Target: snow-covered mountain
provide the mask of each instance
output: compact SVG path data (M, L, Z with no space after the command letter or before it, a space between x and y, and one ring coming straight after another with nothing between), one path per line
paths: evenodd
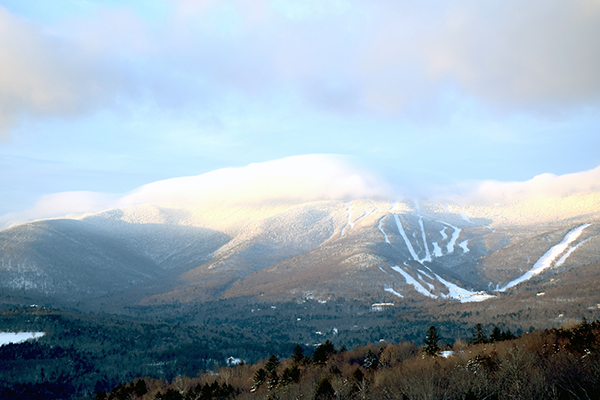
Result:
M143 187L119 200L121 206L102 212L27 223L0 232L0 286L4 292L79 300L128 292L128 300L148 304L209 300L250 296L281 300L348 298L400 302L412 300L476 302L521 290L528 282L545 279L600 260L600 195L594 183L600 169L583 174L594 179L566 179L554 176L508 186L487 183L457 196L434 200L391 197L390 186L370 174L365 177L337 162L317 158L293 160L302 163L310 161L315 172L294 174L286 164L255 165L244 171L228 170L204 176L165 181Z

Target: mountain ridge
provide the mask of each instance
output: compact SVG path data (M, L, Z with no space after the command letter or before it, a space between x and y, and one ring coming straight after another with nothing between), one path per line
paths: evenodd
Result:
M552 274L600 261L600 192L594 190L600 180L600 168L563 176L542 175L525 182L484 182L447 199L394 196L387 182L336 157L311 155L216 171L204 175L161 181L142 187L115 201L118 206L97 212L27 223L0 232L0 286L5 290L35 296L65 296L74 301L92 301L103 296L116 303L145 304L209 301L242 297L270 298L282 301L325 300L340 297L363 301L485 301L503 293L518 292L523 282L543 280ZM581 227L578 236L556 248L573 230ZM547 262L539 261L550 251Z
M120 248L139 258L139 279L126 278L115 273L116 288L123 290L150 285L155 292L137 299L142 304L181 301L200 301L248 296L264 296L292 301L310 297L324 300L339 296L357 299L397 300L426 297L442 301L481 301L496 295L499 289L527 273L539 259L583 220L589 221L578 237L557 256L552 267L562 255L568 264L589 264L600 259L593 250L600 245L600 229L598 213L529 225L497 223L463 206L455 212L453 206L414 200L387 201L364 199L349 201L320 201L300 204L289 202L247 207L223 207L219 212L203 219L201 210L170 209L146 205L117 209L69 220L52 220L27 224L1 232L3 239L0 255L3 276L10 276L13 261L19 258L11 239L22 238L24 249L39 247L39 239L34 234L30 241L19 232L27 227L47 224L68 230L79 223L96 234L85 242L105 243L97 238L111 237L116 243L109 242L105 253L117 253L117 262L106 255L106 265L127 264L127 258L119 255ZM104 273L82 269L78 274L98 277L110 280ZM83 256L90 253L89 247L82 246L71 253ZM25 285L17 286L14 280L11 289L35 291ZM79 291L94 298L93 286ZM162 288L157 284L161 279L172 283ZM68 271L75 268L62 260ZM102 290L94 295L106 294L112 290ZM207 214L217 208L211 205ZM554 270L542 271L541 276ZM200 227L204 223L212 228Z

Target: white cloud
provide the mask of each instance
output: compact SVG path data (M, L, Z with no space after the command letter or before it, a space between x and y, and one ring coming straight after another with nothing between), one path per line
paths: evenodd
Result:
M46 195L42 196L32 208L19 212L7 214L0 216L0 230L24 223L36 220L66 216L70 214L81 214L93 212L99 212L110 208L114 206L116 198L114 195L84 191L80 192L64 192Z
M236 204L258 204L270 200L303 201L373 197L388 197L392 194L390 186L374 174L353 165L348 159L338 156L316 155L303 155L262 163L251 164L241 168L228 168L193 177L176 178L145 185L119 200L118 205L123 206L149 204L173 206L188 206L203 203Z
M545 111L591 103L596 104L600 97L600 51L596 39L600 34L600 8L587 0L567 2L557 0L526 2L511 0L500 3L460 1L451 3L430 1L414 3L385 1L379 2L338 2L335 7L301 6L294 1L286 7L271 8L243 1L205 2L199 12L189 14L189 20L175 29L183 47L190 50L188 62L197 61L197 71L216 80L250 90L264 90L274 84L286 84L294 87L316 106L338 111L370 111L403 112L413 106L432 107L431 101L445 85L452 84L467 94L504 108ZM233 27L224 33L225 20ZM217 18L222 24L213 24Z
M89 192L64 192L44 196L30 209L17 213L8 214L0 217L0 229L33 220L63 216L98 212L112 208L146 204L177 208L185 208L205 204L237 205L242 204L258 204L270 201L288 201L301 202L321 200L341 200L355 198L390 197L394 196L389 185L375 174L356 166L346 157L326 155L303 155L262 163L251 164L245 167L222 169L196 176L176 178L156 182L140 187L125 195L117 195Z
M106 108L122 107L125 101L140 101L143 89L139 86L144 77L133 73L138 55L149 51L148 36L141 19L126 9L114 10L104 9L92 17L67 19L60 26L48 27L34 24L11 13L0 5L0 138L4 137L24 119L76 118Z
M5 132L22 117L70 116L104 107L131 107L131 103L153 101L162 108L192 112L195 107L226 107L231 90L243 93L254 101L268 103L274 92L294 92L315 109L340 114L381 113L394 115L424 111L428 114L439 112L438 95L450 85L468 96L505 109L552 113L587 104L597 105L600 98L600 47L596 44L600 33L600 7L592 0L505 1L501 3L461 1L453 2L342 1L324 2L210 1L174 1L172 14L149 21L133 9L98 7L91 17L71 16L50 29L28 23L0 7L0 128Z
M385 179L347 157L313 154L286 158L239 168L226 168L200 175L163 180L142 186L124 195L117 195L89 192L65 192L44 196L29 210L0 216L0 229L38 219L98 212L108 209L146 204L174 208L192 208L203 205L258 205L273 201L305 202L323 200L344 200L366 198L375 198L391 200L404 197L408 193L396 191L403 185L398 176L395 183ZM422 189L428 193L410 193L409 196L425 195L433 199L451 200L457 205L508 205L533 199L564 198L574 194L600 193L600 166L591 170L565 175L543 174L523 182L482 181L462 185Z
M509 204L541 197L548 197L563 198L575 194L600 193L600 166L593 169L576 173L557 175L547 173L538 175L529 180L521 182L482 181L464 185L460 187L455 187L446 192L448 197L459 203L484 204ZM452 190L455 194L449 194Z

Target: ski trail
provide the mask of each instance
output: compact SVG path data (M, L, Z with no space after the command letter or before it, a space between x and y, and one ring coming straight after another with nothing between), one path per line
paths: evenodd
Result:
M433 280L435 280L435 278L428 273L424 271L419 269L418 271L422 273L428 277Z
M374 207L376 213L377 211L378 213L381 212L379 208L370 200L366 200Z
M448 295L440 294L446 298L450 298L458 300L463 303L468 302L478 302L483 301L497 296L486 294L488 293L483 292L475 292L462 288L455 284L445 280L438 275L434 273L438 281L447 287L449 291Z
M420 261L404 230L397 214L391 214L393 215L400 234L405 242L406 245L410 253L412 258L416 261Z
M425 250L425 258L420 262L425 261L430 261L432 260L430 252L427 244L426 235L423 222L423 218L420 212L420 208L418 203L419 202L415 201L415 208L419 217L419 223L422 235L422 238Z
M384 291L391 293L399 297L403 298L404 296L401 294L395 291L393 288L389 287L384 287ZM383 269L380 265L379 268L379 269L386 274L391 276L391 274Z
M557 267L562 265L570 255L573 251L583 244L589 240L589 238L585 240L572 247L559 259L555 265Z
M384 288L385 291L390 293L401 298L405 297L401 294L397 292L392 288L391 287L389 288Z
M351 203L349 202L346 203L347 207L347 222L345 226L343 228L341 232L341 236L344 236L345 230L348 226L352 229L354 224L352 223L351 222L351 214L352 216L351 209Z
M411 285L420 293L426 296L436 299L439 297L431 293L417 281L408 273L398 266L392 266L391 268L395 271L401 274L404 278L407 284Z
M443 227L443 228L440 232L440 233L442 236L442 240L444 240L448 237L446 233L445 232L447 228L448 227Z
M467 222L473 224L473 223L465 213L462 213L460 214L462 219Z
M365 210L363 215L362 215L353 222L352 223L351 225L353 229L354 224L355 224L361 219L367 216L372 214L372 212L368 210Z
M454 249L454 247L462 229L461 229L450 224L442 221L439 221L442 223L454 229L451 238L446 247L447 247L447 254L449 254L453 253Z
M442 249L439 247L438 242L432 242L434 249L433 256L438 258L443 256Z
M443 256L442 250L439 246L439 241L435 242L432 242L433 247L434 249L433 256L438 258ZM447 228L448 227L444 226L440 233L442 237L442 241L446 239L448 237L446 233L445 232Z
M503 292L507 289L515 286L530 279L534 276L539 274L550 267L557 257L561 255L570 245L574 241L578 238L585 228L586 228L592 224L585 224L569 231L560 243L551 247L534 265L531 270L530 270L518 278L508 283L503 287L498 289L498 291Z
M385 242L389 244L390 242L390 241L387 234L386 233L383 229L382 226L382 222L385 217L385 216L381 218L380 219L378 223L378 227L380 231L381 231L384 236L385 240Z

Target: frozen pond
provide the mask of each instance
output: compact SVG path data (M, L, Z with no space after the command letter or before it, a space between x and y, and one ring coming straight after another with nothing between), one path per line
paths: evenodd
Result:
M0 332L0 346L7 344L16 343L20 343L32 339L36 339L45 335L45 332L22 332L14 333Z

